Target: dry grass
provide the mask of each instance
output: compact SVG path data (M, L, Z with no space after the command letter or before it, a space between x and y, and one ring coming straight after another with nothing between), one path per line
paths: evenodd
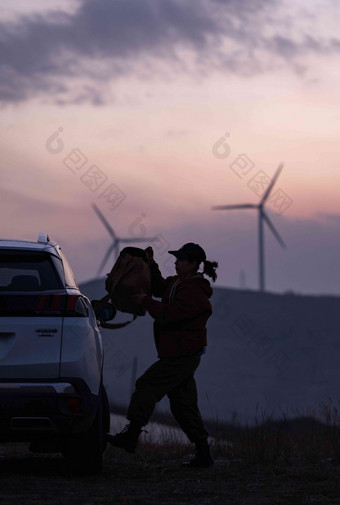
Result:
M0 459L1 503L8 505L20 504L31 505L95 505L118 504L133 505L214 504L233 505L282 504L297 505L301 504L338 505L340 501L340 464L327 459L307 463L301 460L271 464L265 463L249 464L239 458L229 459L221 455L217 455L215 468L205 469L183 469L180 465L181 461L191 450L187 447L170 445L164 446L142 444L134 456L110 447L105 452L104 470L101 475L81 477L68 474L62 458L56 455L50 456L32 455L17 448L16 452L10 451Z
M325 409L325 423L307 423L307 417L292 425L285 420L279 423L264 421L250 428L215 426L215 434L219 433L212 449L215 459L215 467L207 469L188 469L181 467L181 462L192 453L193 446L176 442L170 437L159 445L146 442L141 443L136 454L132 455L109 446L105 453L103 474L83 477L69 474L60 455L34 455L27 452L27 446L17 444L0 446L0 504L51 505L104 505L108 504L143 505L176 505L194 503L200 505L249 505L265 504L276 505L298 505L303 504L340 505L340 436L337 412Z

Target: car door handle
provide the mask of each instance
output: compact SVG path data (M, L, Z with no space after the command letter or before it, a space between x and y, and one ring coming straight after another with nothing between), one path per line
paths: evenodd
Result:
M7 338L14 337L15 335L15 333L13 332L0 332L0 338Z

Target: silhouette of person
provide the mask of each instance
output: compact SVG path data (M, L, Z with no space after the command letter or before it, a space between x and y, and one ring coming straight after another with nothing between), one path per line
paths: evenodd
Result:
M208 436L197 403L197 390L194 375L207 345L206 322L213 312L210 300L213 290L204 273L216 281L217 262L207 261L205 252L199 244L187 243L178 250L168 252L176 257L175 265L177 275L163 278L158 266L153 257L153 251L150 246L146 250L151 273L152 287L152 295L162 298L160 302L142 292L131 297L135 302L142 305L154 319L154 337L159 359L137 380L127 413L127 418L130 422L121 433L115 435L107 434L107 441L117 447L123 448L134 454L142 428L148 423L157 402L167 395L170 401L171 411L182 430L196 447L196 456L188 465L195 467L208 467L213 465L208 442ZM199 272L199 267L203 261L203 272Z

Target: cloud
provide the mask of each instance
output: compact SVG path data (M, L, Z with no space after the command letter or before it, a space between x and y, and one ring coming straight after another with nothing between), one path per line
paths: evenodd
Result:
M176 57L172 47L179 42L191 45L197 49L206 45L206 35L214 33L217 24L210 17L203 6L198 3L197 8L192 9L187 1L182 5L170 0L140 2L136 0L120 1L103 0L99 2L84 0L76 13L72 14L54 12L47 15L22 18L20 22L14 25L0 27L0 66L1 78L0 99L5 102L16 102L46 91L55 95L66 91L64 84L60 84L60 80L66 77L90 77L95 80L108 79L130 71L144 59L150 57L163 59ZM72 102L81 103L86 97L95 104L101 104L101 99L85 88ZM104 61L104 65L96 64L97 60Z
M81 93L77 93L75 97L63 98L57 98L54 103L61 106L70 105L77 105L90 102L95 106L103 105L105 103L102 95L99 90L94 88L93 86L84 85Z
M247 0L197 0L194 5L188 0L100 0L83 0L75 12L69 13L53 11L46 14L22 17L16 24L0 24L0 99L2 103L19 102L41 94L50 95L58 105L77 104L89 102L96 106L105 103L106 91L100 88L100 83L107 82L121 75L134 73L152 76L160 62L166 62L172 69L180 72L196 70L208 75L211 70L217 69L247 76L268 70L283 62L290 64L295 71L301 71L302 67L297 65L293 59L311 52L321 54L340 51L340 41L334 36L323 42L307 34L298 41L275 33L264 35L264 28L274 26L281 20L275 18L275 12L281 1ZM184 50L190 53L191 66L183 55Z

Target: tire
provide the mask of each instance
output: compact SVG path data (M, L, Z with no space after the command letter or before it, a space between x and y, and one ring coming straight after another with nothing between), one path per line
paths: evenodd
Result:
M105 439L103 429L105 424L104 420L107 416L103 416L103 408L107 397L105 389L102 385L100 391L97 411L92 425L88 431L80 435L65 437L62 452L67 464L68 468L72 473L83 474L101 473L102 469L103 452L105 445Z
M104 386L102 386L102 413L103 435L103 451L105 451L107 444L105 434L110 432L110 413L109 402L106 390Z

